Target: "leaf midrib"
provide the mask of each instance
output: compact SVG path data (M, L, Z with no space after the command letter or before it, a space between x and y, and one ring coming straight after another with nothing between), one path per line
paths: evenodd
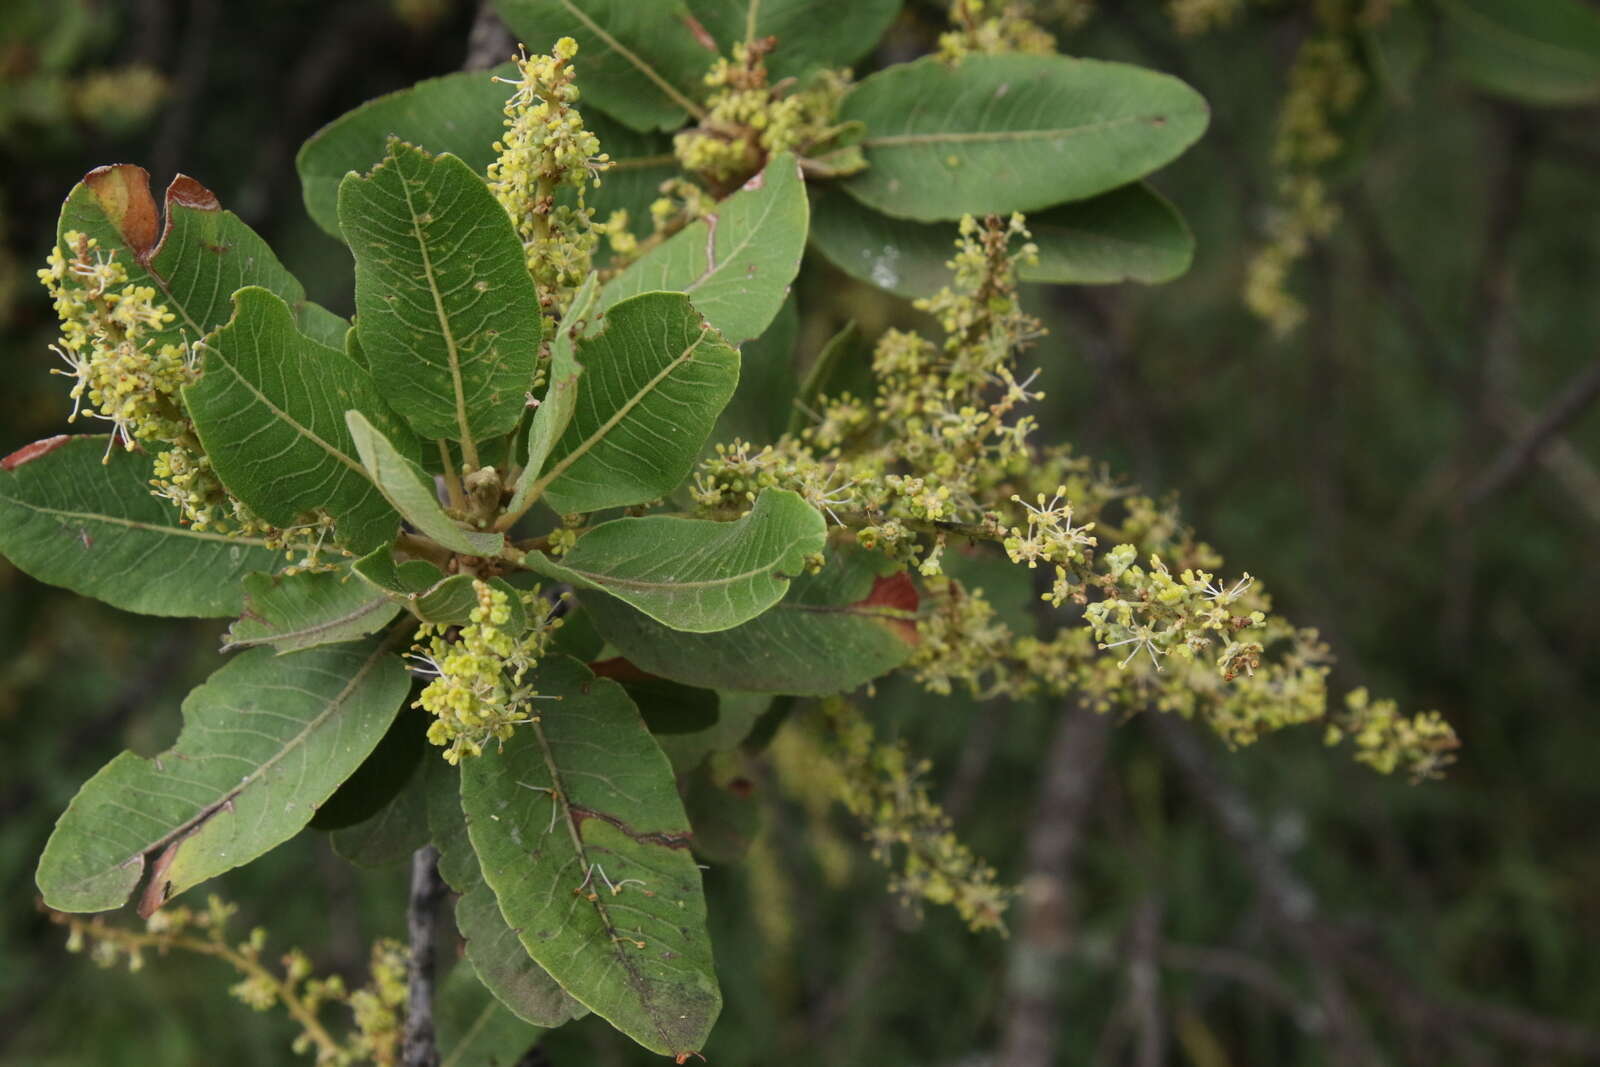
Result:
M591 903L608 936L612 954L628 977L664 1048L671 1048L673 1043L656 1010L650 986L616 936L617 927L612 921L604 900L596 892ZM531 723L550 778L554 801L559 804L574 849L587 878L592 869L578 821L574 813L568 790L548 739L538 718L534 717Z
M70 884L77 888L102 877L110 870L120 868L165 846L200 826L224 808L292 752L304 744L307 737L342 708L354 690L381 659L388 655L391 642L385 641L377 646L361 667L324 709L282 745L278 752L241 778L240 782L216 800L153 842L139 849L122 860ZM144 759L144 763L153 765L154 759Z
M865 138L861 143L863 147L873 147L952 143L1004 143L1062 139L1088 133L1096 133L1130 124L1164 120L1174 113L1187 115L1192 111L1188 109L1181 112L1126 116L1073 126L1044 129L1006 131L955 131L919 134L891 134Z
M537 500L549 486L579 459L586 455L620 422L679 367L688 362L709 334L711 330L707 326L685 350L666 365L591 434L559 461L535 483L530 493L530 500Z
M0 498L40 514L61 518L100 523L165 535L232 544L242 544L264 548L271 547L262 539L201 532L179 526L164 526L106 515L80 512L42 506L14 496Z
M252 637L236 641L231 640L223 646L223 651L267 645L286 640L318 635L358 620L363 616L390 605L398 612L399 606L387 594L377 596L338 616L296 629L285 630L258 637Z
M475 448L467 415L459 351L443 301L432 264L427 241L413 201L409 183L400 166L398 157L391 155L417 243L428 288L433 300L442 338L445 343L454 396L456 421L461 443L468 448Z

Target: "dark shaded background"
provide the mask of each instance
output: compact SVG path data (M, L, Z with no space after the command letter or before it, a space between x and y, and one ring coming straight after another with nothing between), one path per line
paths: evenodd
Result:
M1554 1064L1599 1061L1600 986L1599 708L1600 419L1587 410L1600 377L1600 111L1531 108L1482 97L1435 64L1366 126L1335 187L1346 217L1294 279L1312 309L1308 326L1281 342L1241 309L1242 270L1269 212L1271 122L1311 5L1273 4L1204 39L1177 38L1154 3L1109 3L1063 50L1141 62L1185 77L1213 103L1212 132L1154 183L1183 209L1199 237L1195 269L1173 285L1033 293L1054 334L1040 349L1046 438L1072 440L1155 490L1180 492L1189 518L1231 563L1266 580L1285 614L1321 628L1342 659L1335 680L1445 711L1466 745L1447 781L1416 786L1375 776L1301 729L1233 754L1171 721L1107 725L1053 706L974 706L885 685L881 723L927 755L963 837L1027 890L1008 940L968 934L950 914L907 915L889 899L847 820L782 786L782 747L761 770L769 834L748 865L709 871L713 930L728 1003L706 1056L720 1064ZM121 3L10 0L0 24L0 453L64 428L65 384L48 374L54 322L31 273L48 249L59 199L91 165L138 161L163 185L181 167L264 234L321 303L350 310L349 255L305 218L291 159L306 135L366 97L462 66L475 5L449 0L131 0ZM140 619L35 583L0 561L0 944L0 1062L44 1065L291 1064L289 1023L228 1001L229 973L206 961L152 961L139 976L93 969L33 909L32 868L52 824L80 782L123 747L155 752L176 732L180 696L217 665L220 625ZM279 944L302 943L326 967L358 973L371 937L402 934L405 870L355 872L311 832L219 883ZM872 335L905 307L814 263L802 278L801 362L852 316ZM71 90L86 74L137 62L164 73L170 93L143 119L90 106ZM653 1060L590 1019L545 1043L556 1067ZM937 10L912 7L893 47L913 50L937 29Z

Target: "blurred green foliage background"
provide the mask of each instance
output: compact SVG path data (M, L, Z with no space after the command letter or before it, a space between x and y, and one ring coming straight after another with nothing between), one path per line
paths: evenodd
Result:
M1599 1061L1600 935L1600 773L1600 417L1581 406L1530 453L1528 433L1600 360L1600 111L1593 103L1551 108L1479 91L1432 48L1434 7L1414 0L1394 77L1373 78L1330 179L1344 218L1292 277L1310 318L1281 340L1242 307L1243 276L1273 210L1272 133L1289 63L1314 21L1313 3L1253 3L1226 28L1185 38L1153 1L1110 4L1060 38L1065 52L1139 62L1186 78L1212 102L1212 132L1154 182L1191 220L1199 250L1189 275L1162 288L1038 289L1030 295L1053 332L1039 348L1045 439L1069 439L1151 489L1181 494L1186 517L1231 563L1266 580L1289 616L1320 628L1341 659L1335 680L1445 712L1465 744L1447 780L1417 786L1373 776L1301 729L1231 754L1207 739L1136 720L1112 730L1103 774L1089 777L1095 730L1062 733L1063 708L934 698L896 680L881 687L880 726L926 756L963 837L1038 903L1063 890L1056 909L1019 906L1010 940L969 934L950 914L911 915L889 899L851 824L804 788L804 750L783 738L750 768L767 829L747 863L706 873L727 1005L706 1057L719 1064L1552 1064ZM59 199L91 165L137 161L163 186L178 169L200 179L269 239L318 301L349 312L349 255L305 218L291 160L302 139L367 97L461 66L476 5L451 0L13 0L0 24L0 453L65 428L65 387L49 375L54 321L30 274L49 246ZM176 733L180 695L217 665L219 626L137 618L35 583L0 561L0 923L0 1062L22 1065L289 1064L290 1025L227 999L228 973L206 960L152 960L139 976L92 968L34 908L33 863L76 786L123 747L153 753ZM371 937L403 934L404 869L355 871L311 832L220 884L280 945L303 944L324 968L359 973ZM817 262L800 279L800 364L851 318L868 336L915 313ZM555 1065L647 1063L649 1056L590 1019L542 1042ZM911 4L879 57L896 60L926 48L941 25L938 5ZM1068 818L1075 841L1064 881L1036 850ZM1045 1058L1018 1045L1029 1019L1047 1021ZM1088 776L1088 795L1072 803L1071 773Z

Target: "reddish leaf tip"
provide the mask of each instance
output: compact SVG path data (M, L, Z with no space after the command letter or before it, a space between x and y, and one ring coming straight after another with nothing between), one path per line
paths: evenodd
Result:
M60 434L31 443L0 459L0 470L11 471L54 450L64 444L70 439L70 435Z
M129 163L98 167L86 174L83 180L93 194L107 217L117 228L123 239L139 259L144 260L155 247L159 233L158 209L150 190L150 175L144 168Z

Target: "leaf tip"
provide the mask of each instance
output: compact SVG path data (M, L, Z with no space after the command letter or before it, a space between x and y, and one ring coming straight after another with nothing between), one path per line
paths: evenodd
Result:
M23 446L0 460L0 470L10 472L60 447L70 439L71 435L59 434Z
M83 180L106 215L138 258L143 261L155 247L159 232L158 208L150 191L150 174L142 167L130 163L98 167L86 174Z

